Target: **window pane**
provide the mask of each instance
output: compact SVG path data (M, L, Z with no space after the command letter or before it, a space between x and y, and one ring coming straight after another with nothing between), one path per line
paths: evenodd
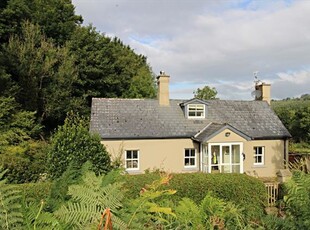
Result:
M185 166L189 166L190 164L189 158L185 158L184 161Z
M126 168L132 168L132 161L126 161Z
M262 163L262 156L257 156L257 163Z
M134 150L136 151L131 151L133 152L132 156L133 154L133 159L137 159L138 157L138 151Z
M232 145L232 163L240 163L240 145Z
M130 151L126 151L126 157L127 159L131 159L132 157L132 152Z
M195 164L195 158L190 158L190 165L194 166Z
M190 155L189 150L187 149L185 149L185 157L189 157Z

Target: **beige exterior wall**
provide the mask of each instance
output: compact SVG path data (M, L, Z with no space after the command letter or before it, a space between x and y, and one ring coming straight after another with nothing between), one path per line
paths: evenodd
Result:
M192 172L199 171L199 161L200 157L199 152L199 144L194 143L190 138L186 139L158 139L128 140L121 141L115 140L103 140L102 142L106 147L109 153L114 157L121 156L124 161L125 159L125 150L139 150L139 170L128 170L129 173L144 173L144 171L148 169L150 170L159 169L164 170L168 172ZM196 156L196 167L184 167L184 156L186 148L195 148Z
M265 177L276 176L276 174L279 170L284 168L284 140L261 140L259 141L250 141L244 145L244 153L246 154L246 158L244 162L244 171L247 171L251 173L256 173L260 177ZM264 147L264 165L254 165L254 147L258 147L260 146Z
M191 172L200 171L200 148L199 143L194 143L191 139L154 139L132 140L126 140L122 141L118 140L104 140L102 141L113 158L120 156L124 162L125 158L125 150L139 150L139 170L128 170L129 173L144 173L145 170L151 170L160 169L169 172ZM206 144L223 143L242 143L245 156L245 160L243 162L243 171L252 175L257 175L260 177L275 177L278 170L284 168L283 160L284 158L284 140L266 140L248 141L230 130L226 129L208 141ZM196 156L196 167L184 167L184 153L186 148L195 148ZM254 165L254 147L260 147L264 147L264 165ZM230 136L224 135L229 132Z

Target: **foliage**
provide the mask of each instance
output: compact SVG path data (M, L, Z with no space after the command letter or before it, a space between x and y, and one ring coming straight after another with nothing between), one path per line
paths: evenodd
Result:
M37 115L42 120L43 124L58 123L64 119L67 112L78 106L77 101L72 96L72 83L77 79L73 56L69 54L68 48L57 47L42 34L39 26L26 22L22 24L22 31L20 36L12 36L5 50L7 55L8 68L8 72L12 77L13 82L18 86L18 90L15 96L18 102L25 108L30 111L37 111Z
M51 176L55 178L60 177L65 170L66 170L70 163L74 164L77 168L82 166L86 161L90 161L92 164L92 168L97 175L107 173L111 168L110 158L104 146L100 142L99 136L89 133L88 127L89 121L83 117L69 113L63 126L58 127L58 129L51 139L51 147L48 156L48 163Z
M92 97L115 97L148 98L155 97L156 89L154 82L154 77L145 57L137 54L129 46L125 45L117 38L111 38L100 33L91 26L84 27L80 25L82 21L81 16L75 15L73 3L69 0L6 0L0 2L0 96L9 96L14 97L24 110L36 111L37 122L45 127L44 131L47 135L59 125L63 124L67 112L73 110L89 117Z
M34 139L40 131L40 126L35 121L35 112L24 111L20 109L18 103L11 97L0 97L0 161L3 167L8 170L6 175L9 183L20 183L33 181L37 181L42 173L46 172L45 163L45 154L44 150L46 147L46 143L42 141L35 141Z
M23 145L29 140L33 137L37 135L40 130L40 126L36 125L35 120L35 112L31 112L20 110L18 105L15 100L11 97L0 97L0 109L1 107L0 114L0 154L7 153L7 152L11 153L17 153L12 148L20 145L21 150L19 151L24 151Z
M199 88L198 87L196 91L194 91L194 97L197 98L205 100L216 99L217 91L213 86L212 88L209 86L205 86L201 89Z
M186 197L192 199L197 205L202 201L209 191L216 197L228 202L231 202L241 207L246 217L253 218L262 215L264 211L265 202L267 201L265 187L261 181L255 178L241 174L215 174L193 173L186 174L173 174L168 187L176 190L178 192L171 198L175 203ZM125 182L124 187L127 190L126 197L135 197L139 189L153 180L159 178L159 174L149 173L151 174L135 175L126 175L124 178ZM243 194L239 194L241 190Z
M128 228L137 229L145 228L158 229L166 222L165 215L175 216L170 207L163 207L157 203L158 199L161 198L168 199L166 198L176 193L176 191L172 189L165 189L162 187L167 185L171 179L171 175L162 175L158 180L154 180L151 184L140 187L140 195L136 198L129 201L123 211L126 214L124 218L128 221L127 226Z
M1 1L0 10L0 43L7 42L11 34L20 34L22 22L27 20L34 24L38 24L42 27L44 32L49 38L53 38L57 44L64 44L69 39L77 24L82 23L82 17L75 15L73 6L70 0L34 0L30 1L26 0L7 0Z
M78 71L78 79L74 83L74 95L79 98L83 98L86 102L86 106L81 114L89 113L89 108L92 97L130 97L147 98L155 96L154 78L144 56L136 55L130 47L125 45L117 38L112 39L99 33L91 26L86 27L77 27L71 39L68 43L68 47L70 51L76 58L75 64Z
M308 143L301 141L303 142L296 143L292 143L294 142L289 143L289 152L291 153L306 154L310 154L310 143Z
M0 228L3 229L9 230L14 229L20 229L22 225L23 219L20 202L21 200L21 193L17 188L16 186L10 185L6 185L6 180L2 179L5 173L6 173L6 169L5 171L0 170Z
M310 229L310 208L309 210L310 204L310 174L305 174L307 173L297 170L293 171L293 176L290 181L285 184L286 192L286 196L285 194L284 200L286 207L286 211L289 217L293 218L295 223L296 229Z
M97 226L99 222L100 218L100 213L103 213L104 209L108 206L115 214L122 205L121 201L123 197L122 193L120 191L121 183L115 183L104 186L102 184L105 176L98 176L97 178L93 172L87 172L83 177L82 183L75 185L69 186L68 194L73 198L53 214L62 221L69 224L71 228L78 229L85 229L91 226ZM125 228L125 224L113 214L112 218L115 224L121 226Z
M180 201L178 206L176 207L176 211L178 228L187 229L243 229L246 225L241 213L241 210L235 205L230 202L226 202L223 200L212 196L212 195L209 191L207 194L200 204L201 205L196 205L192 200L188 198L184 198Z
M304 98L291 99L279 101L272 101L271 105L273 109L277 115L291 134L292 134L294 142L310 142L310 132L309 134L310 126L310 100L306 99L308 97L302 97Z

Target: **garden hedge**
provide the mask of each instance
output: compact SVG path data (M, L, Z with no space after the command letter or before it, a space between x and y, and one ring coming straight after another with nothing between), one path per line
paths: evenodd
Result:
M258 179L242 174L216 174L194 173L185 173L181 174L172 174L172 177L167 188L175 189L178 192L170 198L176 203L184 197L187 197L193 200L198 204L204 199L208 191L211 191L213 195L224 200L233 202L235 204L244 209L245 214L250 217L254 217L263 214L267 199L266 190L264 184ZM147 173L149 174L129 175L124 176L124 188L126 192L126 197L133 198L139 195L139 191L147 184L149 184L161 176L157 173Z

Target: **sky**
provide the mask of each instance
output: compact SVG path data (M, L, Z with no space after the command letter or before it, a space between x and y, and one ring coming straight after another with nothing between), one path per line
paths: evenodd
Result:
M258 71L258 79L271 85L271 97L276 100L280 99L298 97L304 94L310 94L310 0L280 0L276 1L266 0L122 0L72 0L78 14L84 18L84 25L92 24L98 31L108 36L120 38L125 44L130 46L138 54L145 55L153 71L157 76L161 70L170 76L170 98L177 99L189 99L193 97L193 91L206 86L215 87L218 92L217 98L228 100L253 100L251 93L254 89L254 72Z

